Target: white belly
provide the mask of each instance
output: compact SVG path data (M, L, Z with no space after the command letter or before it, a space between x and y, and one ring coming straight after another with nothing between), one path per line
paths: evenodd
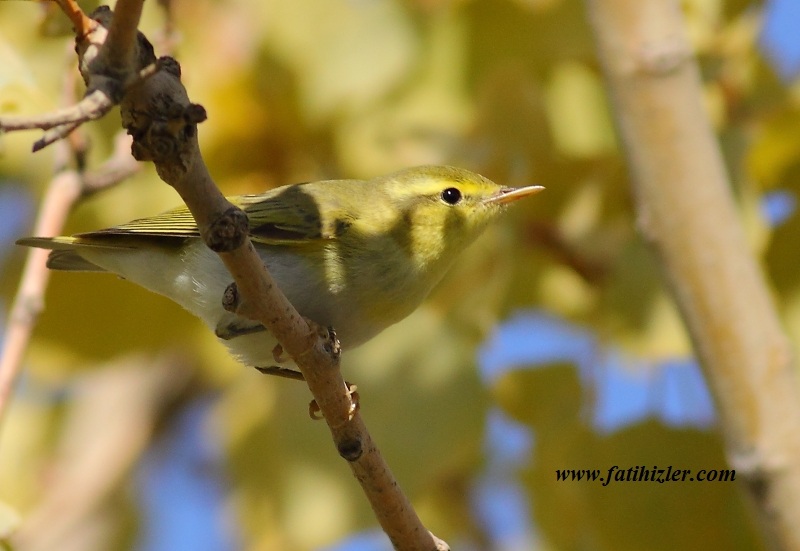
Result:
M208 249L199 239L190 239L178 252L176 248L120 249L80 248L80 254L93 263L130 281L173 300L201 319L213 330L220 324L239 319L245 326L248 321L231 314L222 308L222 299L225 289L232 281L232 277L216 254ZM268 251L259 250L277 284L301 314L325 326L334 326L343 347L353 347L367 340L384 328L357 322L364 318L358 312L356 297L352 296L353 286L342 285L342 279L325 277L322 271L305 265L304 259L278 248L273 248ZM231 353L245 363L256 366L274 365L273 350L277 342L268 331L261 331L221 341L230 349ZM324 280L339 281L339 286L326 285ZM324 269L338 269L334 264Z

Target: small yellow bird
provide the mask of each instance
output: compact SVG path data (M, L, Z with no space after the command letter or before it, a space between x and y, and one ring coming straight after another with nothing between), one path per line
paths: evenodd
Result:
M322 325L335 328L343 348L357 346L408 315L418 307L456 258L509 203L543 190L541 186L506 188L467 170L445 166L419 166L370 180L331 180L285 186L262 193L228 198L248 215L251 240L282 291L302 315ZM277 342L259 323L228 312L222 308L223 292L233 279L217 255L204 245L189 209L182 207L111 228L65 237L34 237L17 240L17 244L52 249L47 266L55 270L111 272L171 299L202 319L241 361L251 366L270 369L277 362L272 353Z

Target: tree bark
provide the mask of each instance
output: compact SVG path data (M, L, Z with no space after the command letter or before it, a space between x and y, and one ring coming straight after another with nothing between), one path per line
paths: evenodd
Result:
M725 439L728 460L744 480L774 549L800 549L800 397L789 342L781 327L763 273L748 248L719 148L703 104L700 74L685 33L679 2L666 0L586 0L632 177L640 230L657 252L671 293L680 310L714 396Z

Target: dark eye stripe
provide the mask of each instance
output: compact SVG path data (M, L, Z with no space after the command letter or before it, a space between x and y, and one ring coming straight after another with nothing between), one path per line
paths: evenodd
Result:
M462 197L460 190L454 187L450 187L442 191L441 195L441 199L446 203L450 205L456 205L461 201Z

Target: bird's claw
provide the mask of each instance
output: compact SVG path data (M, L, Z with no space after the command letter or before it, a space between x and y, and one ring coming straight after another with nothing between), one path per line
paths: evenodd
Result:
M272 351L273 358L276 363L285 363L288 359L284 354L283 348L281 344L276 344Z
M357 385L344 381L347 389L347 393L351 400L350 409L348 413L348 421L352 420L355 415L360 409L359 395L357 391ZM316 400L312 400L309 405L309 414L312 420L321 420L325 416L321 414L321 410Z

